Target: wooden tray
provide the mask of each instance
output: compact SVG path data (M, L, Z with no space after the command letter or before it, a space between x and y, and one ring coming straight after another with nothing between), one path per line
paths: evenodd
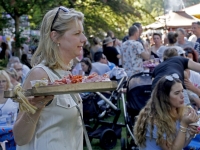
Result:
M83 83L69 84L59 85L50 85L46 86L34 87L23 92L25 96L38 96L55 95L72 93L92 92L99 91L97 92L106 91L112 91L116 89L117 87L117 82L115 81L106 81L104 82ZM14 91L4 91L4 98L12 98L17 97L14 93Z

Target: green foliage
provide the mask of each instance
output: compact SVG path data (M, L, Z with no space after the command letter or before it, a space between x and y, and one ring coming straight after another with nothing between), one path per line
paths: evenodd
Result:
M20 18L22 15L26 15L33 11L33 13L35 9L38 10L40 10L39 12L41 12L46 9L51 7L51 5L56 4L58 5L59 0L56 1L56 2L53 0L1 0L0 2L0 6L14 19L15 23L15 37L16 45L15 43L16 50L16 54L19 54L19 49L21 45L24 41L24 39L20 37L21 32L19 27L20 25ZM41 21L41 18L38 19ZM36 9L39 8L41 9ZM37 12L39 11L35 11Z
M154 18L160 15L163 15L164 11L164 0L55 0L1 0L0 4L4 9L7 12L13 17L18 17L26 13L29 17L29 21L32 29L39 29L40 24L42 19L44 15L48 10L61 5L78 10L84 13L85 19L84 25L86 34L88 36L94 35L95 36L104 37L107 31L112 30L118 38L122 38L126 34L129 27L135 22L140 22L144 25L150 24L156 20ZM190 4L195 4L200 1L200 0L189 0L185 2L185 6L192 5ZM16 31L19 32L19 30Z
M30 25L31 29L39 29L41 21L43 17L48 10L61 5L67 6L69 5L68 2L64 2L64 0L37 0L37 2L27 14L28 14L29 18Z
M101 0L85 0L83 1L79 0L74 4L75 8L83 12L85 16L85 29L87 36L96 35L103 38L108 30L112 30L115 34L117 37L121 38L126 34L127 30L132 24L134 22L135 18L140 18L140 13L135 8L128 4L128 1L122 0Z
M22 34L23 30L20 30L17 34L16 32L15 38L19 39L15 42L15 47L21 47L21 44L25 42L27 39L28 38L22 37L21 36L21 32Z
M155 21L155 17L160 16L158 15L163 15L164 11L163 4L163 0L139 0L139 1L134 3L133 6L138 9L142 16L142 20L141 21L143 25L147 25L154 22Z
M0 62L0 70L2 70L6 68L8 61L8 59L1 59Z

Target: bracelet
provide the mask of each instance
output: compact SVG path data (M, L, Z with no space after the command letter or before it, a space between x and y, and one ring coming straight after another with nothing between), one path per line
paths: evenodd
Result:
M180 125L180 128L188 130L186 129L189 129Z
M183 131L185 130L180 129L180 130L182 133L186 133L187 130Z

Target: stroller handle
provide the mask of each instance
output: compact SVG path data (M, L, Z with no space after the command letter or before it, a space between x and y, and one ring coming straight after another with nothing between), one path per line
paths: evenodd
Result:
M115 110L119 109L112 103L112 102L99 92L96 92L96 94L98 94L102 99L106 101L106 103L107 103Z

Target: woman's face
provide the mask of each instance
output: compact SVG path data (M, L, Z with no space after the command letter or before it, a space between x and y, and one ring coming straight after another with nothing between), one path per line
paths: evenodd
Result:
M81 62L81 66L83 71L86 72L88 71L89 66L87 65L83 62Z
M153 38L153 40L156 45L161 44L161 40L160 36L156 35L154 35Z
M170 96L169 94L170 101L170 105L171 103L172 108L178 108L183 106L184 104L184 98L183 91L183 87L181 83L176 83L171 87Z
M187 58L191 59L192 61L193 59L193 54L192 53L188 53L187 56Z
M108 61L105 55L103 54L102 53L102 58L100 62L104 64L108 64Z
M0 75L0 90L1 92L4 91L8 90L8 83L6 78L2 75Z
M73 22L72 23L68 25L71 26L71 29L65 32L63 36L60 39L59 37L58 43L60 43L59 46L59 54L60 56L63 60L65 63L65 60L68 61L73 59L81 55L81 51L83 50L83 46L87 39L83 33L83 26L81 21L75 21Z
M178 34L177 40L180 41L184 40L184 36L185 37L183 33L179 31L177 32Z

